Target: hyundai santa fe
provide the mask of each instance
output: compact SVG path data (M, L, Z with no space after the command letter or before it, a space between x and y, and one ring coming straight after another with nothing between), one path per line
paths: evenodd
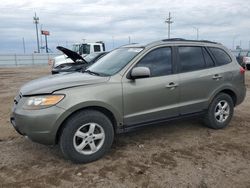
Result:
M111 147L115 134L125 132L143 126L178 118L199 115L203 117L205 125L214 129L221 129L228 125L233 115L234 107L243 101L246 93L244 71L229 50L219 43L207 41L195 41L180 39L167 39L144 45L136 44L123 46L114 50L99 60L83 72L68 73L47 76L30 82L24 85L14 100L13 111L10 120L15 129L21 134L36 142L49 145L58 144L65 158L77 163L87 163L101 158Z

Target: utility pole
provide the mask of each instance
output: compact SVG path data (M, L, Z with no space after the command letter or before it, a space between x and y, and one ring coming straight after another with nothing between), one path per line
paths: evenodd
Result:
M165 21L166 24L167 22L168 26L168 39L170 39L170 27L173 22L172 19L171 14L169 11L169 16Z
M112 44L114 50L114 36L112 36Z
M238 36L239 35L235 35L233 38L233 42L232 49L235 50L235 41Z
M37 49L38 51L36 52L40 53L39 40L38 33L38 29L39 17L36 16L36 12L35 11L35 16L33 17L33 21L36 26L36 30L37 40Z
M199 28L195 27L193 27L196 31L196 40L199 40Z
M128 40L129 38L129 45L131 43L131 39L129 35Z
M23 44L23 49L25 55L26 52L25 45L25 41L23 36L22 40Z
M43 24L41 24L40 27L40 44L41 48L40 46L41 52L42 54L43 51L43 46L42 42L43 44L42 37L42 28Z

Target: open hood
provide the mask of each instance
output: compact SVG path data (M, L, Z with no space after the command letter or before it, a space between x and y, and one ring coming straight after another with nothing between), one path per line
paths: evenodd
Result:
M75 62L80 61L84 62L82 63L87 63L82 56L77 53L73 51L68 49L61 46L57 46L57 49L64 53L68 58L73 59L71 60Z

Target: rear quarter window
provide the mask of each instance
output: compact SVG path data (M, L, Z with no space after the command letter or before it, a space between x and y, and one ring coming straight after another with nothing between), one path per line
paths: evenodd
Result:
M231 63L232 61L231 57L223 50L219 48L211 47L209 47L209 49L213 55L216 61L216 64L220 66L221 65L223 65Z

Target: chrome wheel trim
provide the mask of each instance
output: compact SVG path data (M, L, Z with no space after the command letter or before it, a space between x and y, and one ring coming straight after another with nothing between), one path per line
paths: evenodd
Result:
M73 144L76 151L84 155L90 155L95 153L103 146L105 138L105 134L104 130L99 124L95 123L88 123L79 127L75 133L73 139Z
M216 121L220 123L224 123L228 118L230 114L230 108L229 104L226 100L222 100L218 102L215 108L214 114Z

